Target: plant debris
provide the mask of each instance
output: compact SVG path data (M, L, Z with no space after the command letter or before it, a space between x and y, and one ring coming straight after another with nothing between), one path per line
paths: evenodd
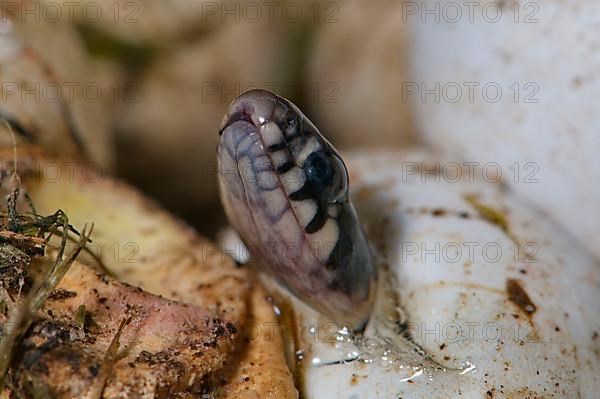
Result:
M26 297L14 304L10 310L10 314L4 326L3 336L0 340L0 382L3 382L5 376L8 370L14 349L19 339L30 326L35 315L66 273L87 241L92 229L88 231L84 228L83 232L79 241L75 249L70 252L67 256L64 256L64 247L66 244L66 240L63 241L64 244L53 263L50 263L49 259L43 257L43 262L46 263L46 271L41 277L37 279ZM6 288L2 286L2 291Z
M120 343L120 338L124 328L127 325L132 321L132 316L130 315L122 320L108 348L104 358L100 366L98 382L92 391L91 397L95 399L101 399L106 383L108 380L113 365L117 359Z
M88 241L94 225L88 229L85 225L81 233L69 224L67 215L61 210L45 217L38 214L29 198L21 193L21 181L16 169L17 157L15 139L11 127L7 125L13 141L14 159L13 170L9 177L3 180L2 184L8 186L9 193L6 198L6 209L0 208L0 297L2 301L3 319L2 334L0 338L0 386L4 387L5 378L9 370L14 352L23 336L33 323L37 313L57 286ZM22 196L30 207L31 213L22 213L18 211L17 204ZM61 237L60 244L56 249L51 251L48 243L53 236ZM65 255L68 240L75 240L75 246ZM36 266L42 268L38 274L34 273ZM36 387L32 387L36 391L40 391Z
M502 212L482 203L476 196L472 195L465 195L464 197L466 201L472 205L476 210L481 218L499 227L503 231L509 235L510 235L509 231L508 222L505 216Z

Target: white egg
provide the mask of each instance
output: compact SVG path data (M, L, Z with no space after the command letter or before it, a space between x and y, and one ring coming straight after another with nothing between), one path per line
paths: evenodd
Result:
M600 3L590 0L568 2L550 0L545 2L483 1L468 9L465 3L447 1L415 3L405 7L405 18L410 28L412 75L403 87L417 114L416 120L427 141L447 155L463 162L475 162L495 168L501 168L503 180L517 192L546 211L548 216L557 220L596 255L600 257L600 187L600 159L597 155L600 144L600 136L597 131L600 121L596 96L600 89L600 41L598 33L600 25ZM436 11L426 14L426 7Z
M357 342L346 338L347 331L336 332L334 325L292 297L297 317L296 324L283 322L284 336L297 352L299 359L295 372L301 373L305 398L406 398L559 397L593 397L600 386L600 267L589 253L563 229L502 184L493 184L464 173L458 178L440 174L430 156L423 153L375 152L349 155L345 160L350 169L352 197L380 267L378 300L363 338Z

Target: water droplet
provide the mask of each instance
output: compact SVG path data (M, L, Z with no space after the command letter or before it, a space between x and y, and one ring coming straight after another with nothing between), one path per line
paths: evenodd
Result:
M465 361L463 365L463 369L460 373L460 375L463 375L469 373L475 373L477 369L476 365L468 361Z
M405 382L410 381L419 376L423 374L423 369L420 369L418 370L408 377L402 379L399 381Z

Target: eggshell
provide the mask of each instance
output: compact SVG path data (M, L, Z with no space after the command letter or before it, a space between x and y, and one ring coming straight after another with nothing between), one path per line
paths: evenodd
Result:
M562 228L501 183L490 183L463 170L460 175L447 173L428 153L365 152L346 155L345 159L350 171L352 197L373 249L380 270L379 297L360 345L354 344L322 317L293 298L296 320L287 324L288 342L301 357L296 369L306 398L421 397L447 398L518 397L594 397L600 386L600 307L600 268L591 255Z
M419 87L417 94L407 96L415 108L419 129L430 143L454 160L499 166L506 183L525 198L543 209L549 217L559 221L565 229L582 241L591 252L600 257L600 189L596 183L600 181L600 159L597 154L600 143L597 127L600 123L600 116L595 107L597 94L600 90L598 68L600 64L598 27L600 23L600 3L585 0L570 2L552 0L542 2L486 1L477 3L470 13L461 5L462 16L457 19L456 8L452 11L448 1L419 3L406 18L411 36L411 82ZM423 16L424 6L433 9L437 4L439 12Z

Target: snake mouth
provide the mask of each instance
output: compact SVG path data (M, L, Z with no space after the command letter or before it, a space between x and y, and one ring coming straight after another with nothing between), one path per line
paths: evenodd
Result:
M222 136L223 132L230 126L237 122L245 122L254 125L254 127L257 127L253 121L251 115L252 110L248 109L248 107L242 107L230 114L228 113L223 120L219 132L219 136Z
M276 107L282 100L274 94L264 90L257 89L249 91L241 95L232 102L229 107L227 113L223 119L219 133L221 136L225 129L236 122L245 122L251 124L258 129L263 125L273 120Z

